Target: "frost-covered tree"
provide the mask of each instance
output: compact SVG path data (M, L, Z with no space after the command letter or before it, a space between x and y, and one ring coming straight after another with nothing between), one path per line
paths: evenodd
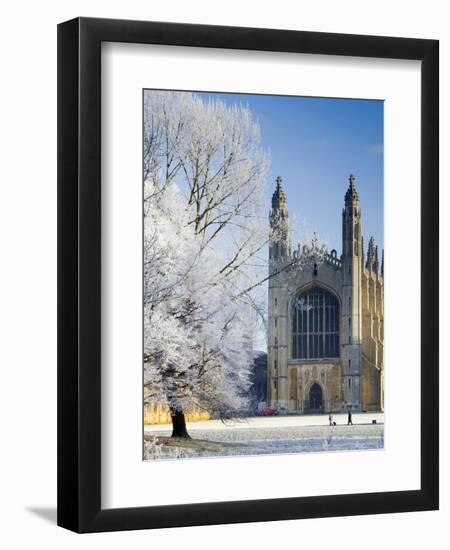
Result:
M165 403L169 406L173 423L173 436L188 437L183 412L195 406L214 411L222 417L245 406L253 357L251 341L252 327L250 312L235 295L234 288L216 269L221 258L213 248L203 243L189 223L189 210L185 208L182 195L176 185L168 185L153 206L148 207L145 219L144 274L144 319L145 337L144 360L144 380L147 390L147 402ZM153 184L147 182L147 188Z
M144 97L144 351L146 402L167 403L170 410L174 437L188 437L183 413L195 406L214 411L223 418L245 407L254 355L252 343L258 319L264 319L264 299L261 293L262 284L267 278L265 265L262 270L260 253L269 239L265 209L264 192L269 164L268 155L260 146L259 126L247 107L240 105L230 106L221 101L205 101L192 93L146 91Z

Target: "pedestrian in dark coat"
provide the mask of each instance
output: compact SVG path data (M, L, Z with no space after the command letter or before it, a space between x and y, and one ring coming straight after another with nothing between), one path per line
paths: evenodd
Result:
M352 418L352 414L350 409L348 412L348 421L347 425L353 425Z

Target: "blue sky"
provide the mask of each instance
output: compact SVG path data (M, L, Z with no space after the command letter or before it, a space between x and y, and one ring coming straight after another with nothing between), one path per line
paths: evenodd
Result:
M383 101L254 95L198 93L203 97L219 98L230 104L237 102L248 106L260 124L262 146L271 152L271 169L267 192L267 208L269 212L271 196L275 187L275 178L280 174L283 179L283 187L287 195L289 214L301 230L305 225L308 231L315 231L341 254L341 213L350 173L354 173L362 211L363 234L366 246L369 237L373 235L379 247L383 247ZM301 235L293 236L293 247Z

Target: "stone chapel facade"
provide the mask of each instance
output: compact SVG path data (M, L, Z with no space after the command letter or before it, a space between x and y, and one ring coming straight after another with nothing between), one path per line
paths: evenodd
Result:
M272 198L272 209L270 213L271 235L269 250L269 267L270 273L268 293L268 354L267 385L268 405L278 409L281 414L297 414L339 412L348 410L350 404L353 411L383 410L383 389L384 251L380 263L378 248L370 238L366 257L363 250L362 215L354 178L351 174L342 213L342 255L338 257L335 249L326 254L323 263L296 268L296 259L301 253L300 244L295 252L291 251L287 202L280 177L277 178L277 186Z

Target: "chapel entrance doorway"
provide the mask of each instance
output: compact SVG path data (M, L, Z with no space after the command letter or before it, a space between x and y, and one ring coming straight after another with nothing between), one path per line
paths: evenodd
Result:
M318 411L322 409L323 405L323 400L322 389L320 385L315 382L311 387L309 393L309 409L312 411Z

